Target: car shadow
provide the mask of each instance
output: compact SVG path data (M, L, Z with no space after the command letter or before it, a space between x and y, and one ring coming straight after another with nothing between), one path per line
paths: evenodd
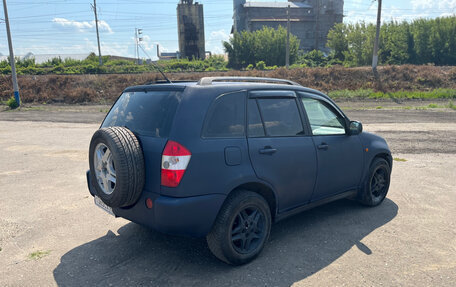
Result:
M120 228L117 236L109 230L105 236L72 249L61 257L61 261L54 271L54 277L58 286L91 286L96 285L113 286L138 285L147 286L288 286L313 274L329 265L354 246L367 255L373 254L371 249L360 241L373 231L389 222L397 215L398 207L393 201L386 199L383 204L374 208L367 208L348 200L341 200L308 211L273 225L271 235L268 243L260 256L249 264L237 267L230 266L219 261L209 252L204 239L182 238L162 234L130 222Z

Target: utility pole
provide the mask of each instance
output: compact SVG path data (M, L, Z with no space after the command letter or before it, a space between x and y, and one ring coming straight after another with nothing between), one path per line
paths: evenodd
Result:
M139 50L140 42L144 39L140 36L142 33L142 29L136 28L135 29L135 41L136 47L135 51L137 59L137 64L139 65L140 63L140 59Z
M136 64L140 65L139 64L139 56L138 39L138 30L139 29L135 28L135 48Z
M98 20L96 4L96 0L94 0L94 4L92 6L95 16L96 31L97 37L98 48L99 58L99 65L101 66L103 65L102 58L100 42L99 33L98 24Z
M3 0L4 13L8 40L9 50L10 63L12 72L12 80L13 84L14 96L16 102L19 107L20 105L20 100L19 89L17 81L17 77L15 63L15 59L13 49L11 33L9 24L9 20L7 8L6 0Z
M316 0L317 7L316 16L316 21L315 38L315 50L319 50L319 46L320 28L320 0Z
M372 64L372 68L374 75L375 78L378 78L378 73L377 69L378 61L379 39L381 24L381 18L382 4L382 0L377 0L378 2L378 10L377 19L376 36L374 44L373 59Z
M286 51L286 68L289 69L290 53L290 5L288 5L287 10L287 34Z

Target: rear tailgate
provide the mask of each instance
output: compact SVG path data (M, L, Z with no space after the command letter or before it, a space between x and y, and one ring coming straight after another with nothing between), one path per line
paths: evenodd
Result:
M113 106L100 127L122 126L128 128L135 134L139 141L143 151L145 162L145 183L144 190L151 192L160 193L160 186L161 156L169 135L177 109L181 100L182 94L184 87L180 86L154 86L146 87L131 88L127 89L119 98Z

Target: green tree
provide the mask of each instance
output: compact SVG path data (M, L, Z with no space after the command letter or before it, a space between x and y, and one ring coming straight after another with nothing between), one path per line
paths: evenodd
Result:
M383 38L382 41L382 45L380 51L380 56L381 62L387 64L391 64L398 65L407 63L410 57L410 53L408 44L409 36L408 25L406 22L399 24L396 22L391 22L383 25L381 32Z
M425 64L432 63L436 65L456 65L456 16L431 19L418 19L411 22L404 21L400 23L395 21L384 23L381 28L380 37L380 49L379 53L380 63L387 64ZM355 66L370 65L372 56L373 43L375 35L375 25L361 22L354 24L339 24L335 25L328 35L328 41L327 45L331 50L331 54L335 60L342 60L345 66Z
M414 21L412 25L413 31L416 55L417 56L415 64L424 64L433 62L430 42L431 26L431 22L427 20L423 19L419 19Z
M328 34L327 47L331 49L333 52L333 57L338 60L343 61L345 60L345 56L344 54L348 49L348 47L346 25L342 23L338 23L340 24L337 24L330 30Z
M286 40L287 33L285 28L279 26L279 28L275 29L268 27L263 27L263 29L252 32L244 31L240 33L235 33L229 41L224 41L223 43L226 53L228 53L228 66L234 68L244 68L251 64L255 66L258 62L262 61L268 66L285 66ZM294 63L297 59L299 46L299 41L296 36L290 34L290 64Z

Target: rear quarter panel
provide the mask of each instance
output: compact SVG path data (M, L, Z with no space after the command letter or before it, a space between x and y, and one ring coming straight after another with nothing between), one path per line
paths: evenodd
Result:
M207 87L203 88L195 87L189 87L184 96L175 117L173 127L171 131L169 139L176 141L185 146L192 154L191 159L185 173L179 186L175 188L161 187L161 194L174 197L186 197L213 194L227 194L234 188L239 185L247 182L258 181L251 166L248 151L247 138L217 138L205 139L201 137L203 123L210 105L215 98L222 94L235 91L237 89L222 87ZM225 160L225 147L236 147L240 152L240 165L228 165Z

